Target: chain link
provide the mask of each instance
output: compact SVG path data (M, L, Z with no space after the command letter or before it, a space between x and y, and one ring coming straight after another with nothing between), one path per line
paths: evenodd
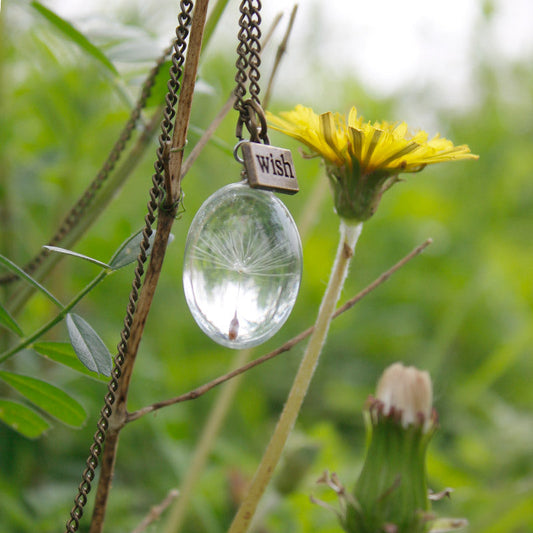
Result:
M155 172L152 177L152 186L149 193L150 198L148 203L142 240L123 326L118 344L111 378L97 425L90 451L70 516L66 524L66 533L78 532L79 525L95 473L102 450L112 413L126 355L127 346L143 276L152 227L163 191L162 187L164 176L166 149L172 131L176 105L187 45L187 39L192 18L193 2L189 0L181 0L176 33L176 39L173 46L172 64L170 70L170 79L167 85L168 91L165 98L166 102L154 167Z
M259 97L260 90L259 83L260 75L259 68L261 64L261 42L260 44L261 32L260 28L261 20L260 10L261 4L260 0L248 0L249 8L248 48L249 56L248 62L249 66L249 74L250 83L249 90L252 100L259 105L261 104Z
M262 142L269 144L265 119L259 96L260 90L259 82L260 78L261 50L261 32L260 28L261 20L261 0L242 0L240 6L240 12L236 66L237 70L235 78L237 85L234 91L236 98L234 107L239 113L236 131L236 135L239 140L243 140L242 131L243 125L247 128L252 142ZM245 101L247 89L251 97ZM245 87L249 81L249 88Z
M234 105L234 109L240 113L244 113L244 100L247 90L246 86L248 79L248 57L249 49L248 45L249 35L249 27L250 19L248 5L248 0L242 0L240 7L240 11L238 39L236 67L237 71L235 78L237 85L234 91L236 98Z

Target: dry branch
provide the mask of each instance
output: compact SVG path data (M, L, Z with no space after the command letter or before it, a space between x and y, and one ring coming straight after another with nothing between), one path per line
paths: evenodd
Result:
M316 327L312 326L291 339L275 350L256 359L244 365L190 391L179 396L155 403L133 412L127 414L126 423L132 422L145 415L165 407L186 401L197 399L219 385L277 356L290 350L297 344L311 335ZM371 283L343 305L337 309L333 315L333 318L337 318L341 314L350 309L363 298L386 281L395 273L432 243L432 239L427 239L425 242L418 246L389 269L383 273Z

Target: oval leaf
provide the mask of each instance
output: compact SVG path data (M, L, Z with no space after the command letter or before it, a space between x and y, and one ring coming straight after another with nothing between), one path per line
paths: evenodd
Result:
M108 377L111 375L112 365L112 357L109 351L101 339L91 326L80 316L70 312L66 317L66 323L71 343L78 358L84 366L90 370L104 375Z
M68 425L76 427L80 427L83 423L86 417L85 409L73 398L62 390L44 381L31 377L0 370L0 378L38 407L60 421Z
M0 303L0 325L8 329L14 333L21 337L24 335L22 331L16 322Z
M74 370L101 382L107 382L105 378L98 375L94 372L90 370L80 362L71 344L67 342L40 342L33 345L34 350L48 359L68 367Z
M102 267L105 268L111 268L109 265L96 259L70 250L54 246L46 245L42 247L50 251L63 254L68 255L82 259Z
M143 237L142 230L132 236L122 243L109 262L109 266L114 270L117 270L135 261L139 255L140 247ZM147 256L149 255L153 244L156 232L154 230L149 239L149 247L147 250ZM168 240L169 245L173 241L174 237L171 233Z
M50 426L48 422L33 410L20 403L8 400L0 399L0 419L7 425L27 438L33 439L42 435Z

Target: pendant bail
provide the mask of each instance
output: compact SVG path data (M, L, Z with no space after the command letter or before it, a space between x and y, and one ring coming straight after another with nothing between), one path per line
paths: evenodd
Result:
M249 133L251 142L269 144L270 143L267 131L267 124L265 114L260 104L252 99L248 99L243 102L239 115L236 128L236 136L239 140L243 140L243 126L245 126Z

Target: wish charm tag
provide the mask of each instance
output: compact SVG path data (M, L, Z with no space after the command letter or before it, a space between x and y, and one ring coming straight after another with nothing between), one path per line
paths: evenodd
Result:
M296 174L290 150L279 148L269 145L251 142L245 142L241 145L243 157L243 162L250 187L274 191L289 194L296 194L299 190Z

